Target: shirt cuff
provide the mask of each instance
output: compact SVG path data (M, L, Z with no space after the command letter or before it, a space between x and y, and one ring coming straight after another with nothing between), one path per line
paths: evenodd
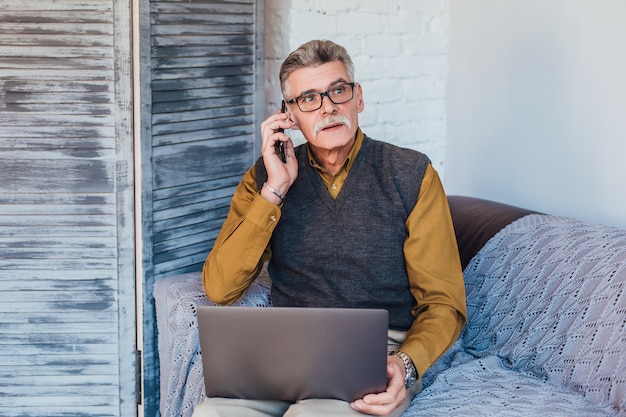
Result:
M276 226L281 215L280 207L268 201L259 194L256 195L246 215L246 219L262 229L268 231L273 231Z

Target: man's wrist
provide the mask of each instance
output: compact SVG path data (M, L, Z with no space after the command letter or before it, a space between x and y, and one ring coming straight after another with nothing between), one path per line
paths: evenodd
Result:
M271 186L266 182L264 182L263 186L282 201L284 201L286 197L286 196L282 194Z
M264 199L273 204L279 206L284 202L285 196L281 194L276 190L272 187L265 183L264 183L259 192L259 193Z
M405 370L405 388L407 389L411 388L417 379L418 378L418 374L412 360L409 355L401 351L394 351L389 354L394 355L400 358L404 364Z

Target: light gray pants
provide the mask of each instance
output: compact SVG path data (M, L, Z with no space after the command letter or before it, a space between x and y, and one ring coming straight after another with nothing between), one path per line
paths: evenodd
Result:
M362 417L363 415L350 407L347 401L328 399L317 399L301 400L294 404L281 401L267 401L220 398L213 397L207 399L196 407L192 417L317 417L321 416L330 417ZM400 417L409 406L413 397L421 392L422 382L420 378L407 393L407 398L402 405L394 410L389 416ZM397 350L406 337L406 332L390 330L388 340L388 351Z

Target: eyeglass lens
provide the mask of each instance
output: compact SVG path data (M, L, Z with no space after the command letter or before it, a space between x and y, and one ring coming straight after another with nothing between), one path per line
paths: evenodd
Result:
M340 84L332 88L325 92L317 93L311 93L305 94L295 99L301 111L305 112L317 110L322 106L323 96L327 96L334 104L341 104L353 99L353 86L350 84Z

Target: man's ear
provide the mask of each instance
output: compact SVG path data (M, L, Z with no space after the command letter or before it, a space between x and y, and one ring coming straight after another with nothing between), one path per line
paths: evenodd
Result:
M364 110L364 106L363 93L361 85L358 82L355 87L356 89L356 93L355 95L357 99L358 103L358 113L360 113Z
M300 130L300 128L297 119L291 110L289 106L287 109L288 118L292 123L292 127L289 129Z

